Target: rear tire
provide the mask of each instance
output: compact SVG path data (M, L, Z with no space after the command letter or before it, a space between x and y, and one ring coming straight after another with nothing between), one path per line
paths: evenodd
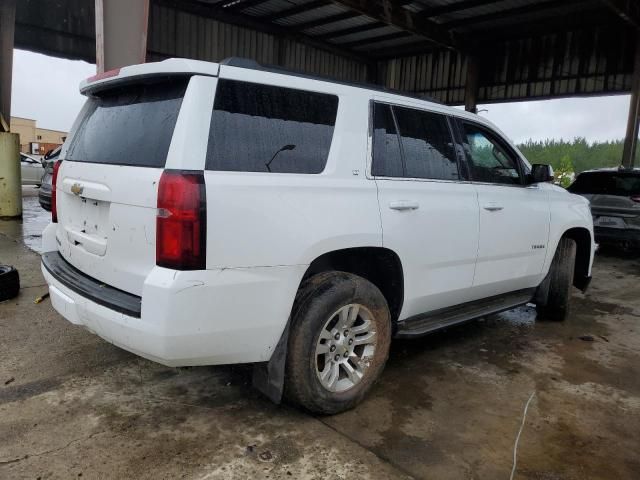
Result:
M387 302L378 288L364 278L344 272L326 272L314 276L304 282L300 288L294 305L286 366L285 395L288 400L312 412L322 414L334 414L353 408L363 399L380 375L388 358L391 335L391 320Z
M549 273L539 288L548 290L546 298L539 301L536 306L538 313L538 317L542 319L556 321L563 321L570 315L571 293L571 289L573 285L576 254L576 243L573 239L567 238L562 238L559 243L551 265Z
M14 267L6 265L0 265L0 301L4 301L15 297L19 294L20 284L18 271Z

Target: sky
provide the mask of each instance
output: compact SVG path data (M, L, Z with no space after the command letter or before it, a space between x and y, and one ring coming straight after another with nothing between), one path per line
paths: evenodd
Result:
M589 142L624 139L630 98L625 95L616 96L535 101L504 104L480 105L479 109L489 111L479 113L494 123L514 141L520 143L528 140L559 139L570 140L579 136L585 137ZM39 127L68 131L84 102L84 97L78 93L79 82L95 73L95 65L80 61L71 61L20 50L14 50L12 106L12 115L35 119Z

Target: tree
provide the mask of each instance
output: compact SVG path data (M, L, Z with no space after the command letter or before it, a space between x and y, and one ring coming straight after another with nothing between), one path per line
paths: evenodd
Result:
M575 173L573 164L569 155L564 155L561 159L558 166L554 168L555 174L555 180L561 187L567 188L575 178Z
M623 141L619 140L604 142L597 142L589 143L584 137L577 137L572 141L548 139L541 141L530 140L518 146L530 163L550 164L558 172L565 170L570 162L572 169L576 174L589 169L620 166L622 158L623 146ZM640 148L637 153L636 164L640 166ZM568 157L568 163L564 157Z

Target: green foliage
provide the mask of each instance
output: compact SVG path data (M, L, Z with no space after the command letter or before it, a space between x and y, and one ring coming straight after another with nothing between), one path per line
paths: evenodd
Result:
M550 164L556 173L573 171L577 174L583 171L596 168L620 166L622 160L623 144L622 140L606 142L597 142L589 143L585 138L577 137L572 142L561 140L528 141L518 146L530 163ZM636 165L640 167L640 149L636 156Z
M554 168L555 178L557 183L562 187L566 188L570 185L573 180L575 176L575 172L573 164L568 154L562 157L557 168Z

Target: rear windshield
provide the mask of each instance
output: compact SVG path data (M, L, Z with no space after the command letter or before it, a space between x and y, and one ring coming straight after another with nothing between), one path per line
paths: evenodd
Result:
M157 83L131 85L101 92L88 100L88 108L67 151L66 160L95 163L149 167L164 167L175 125L187 84L188 78Z
M602 194L618 196L628 196L640 194L640 174L617 172L593 172L580 174L574 183L568 189L570 192L580 194Z
M318 174L324 170L332 141L338 106L338 96L293 89L228 80L219 80L211 123L206 166L208 170L229 171Z

